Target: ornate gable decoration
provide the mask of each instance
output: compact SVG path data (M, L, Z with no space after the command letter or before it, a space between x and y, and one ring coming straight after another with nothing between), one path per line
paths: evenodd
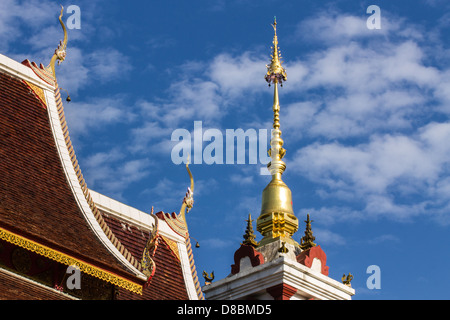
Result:
M68 39L67 30L62 20L63 12L63 6L61 6L61 10L59 18L60 23L62 27L64 34L64 40L60 40L60 42L53 55L48 66L46 67L43 65L41 63L39 67L35 62L31 62L27 59L21 63L31 68L36 75L41 79L47 83L54 86L56 83L55 63L58 62L58 66L66 57L66 51Z
M148 277L147 281L147 285L148 285L154 274L156 270L156 265L153 259L155 253L158 245L158 240L159 236L158 229L158 217L153 214L153 206L150 214L155 220L155 224L149 234L149 238L143 252L141 263L144 274Z

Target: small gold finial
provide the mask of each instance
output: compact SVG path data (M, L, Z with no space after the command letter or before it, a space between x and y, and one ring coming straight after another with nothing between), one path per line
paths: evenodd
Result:
M341 279L343 284L347 286L351 287L351 282L353 279L354 278L353 275L352 276L350 272L347 276L344 273L343 276Z
M56 61L58 61L58 65L65 60L66 56L66 51L68 39L67 32L67 30L62 20L63 12L64 8L61 4L61 10L59 18L59 20L64 32L64 40L60 42L51 59L49 64L46 68L47 70L52 72L54 79L56 79L55 66Z
M288 248L286 248L285 244L287 243L283 242L282 242L281 246L278 250L278 252L283 253L287 253L289 252Z
M202 275L205 281L205 285L210 285L214 279L214 271L213 271L209 274L205 271L203 271Z
M315 236L314 238L313 234L311 226L311 222L313 222L313 220L310 220L310 217L308 213L307 215L307 220L304 221L306 224L305 236L302 237L301 240L300 248L303 250L307 250L317 245L313 242L315 240Z
M253 221L251 218L251 214L249 214L248 219L247 221L246 219L247 225L246 230L244 235L243 237L245 240L241 243L244 245L249 245L255 248L257 247L257 242L255 241L256 237L254 234L253 229L252 223Z

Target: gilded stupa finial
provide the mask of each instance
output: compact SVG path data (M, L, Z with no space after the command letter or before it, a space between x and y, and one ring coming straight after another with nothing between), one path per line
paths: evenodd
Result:
M313 242L315 240L315 236L314 238L312 230L311 226L311 222L313 222L313 220L310 220L310 217L308 213L307 215L307 220L303 221L306 223L306 227L305 234L301 239L300 248L303 250L307 250L317 245Z
M49 64L46 68L47 70L51 72L54 78L55 79L56 79L55 66L56 61L58 61L58 65L63 61L64 61L66 57L66 53L67 43L68 41L67 30L62 20L63 12L64 8L65 7L61 6L61 10L59 18L60 23L64 32L64 40L60 41L60 42L51 59Z
M244 245L249 245L255 247L257 246L257 242L255 241L256 237L254 234L253 229L252 223L253 221L251 218L251 214L249 214L248 219L247 221L246 219L247 225L246 230L244 236L243 235L244 241L241 243Z
M269 85L274 84L273 113L274 113L272 134L268 153L271 159L268 165L268 169L272 177L271 181L266 187L263 192L261 213L257 220L257 230L264 236L260 242L259 246L275 241L279 239L291 244L298 245L291 237L298 230L298 221L293 212L291 191L282 180L282 175L286 168L285 164L282 160L286 153L286 151L283 147L284 142L281 137L280 122L280 108L278 88L278 84L282 85L287 78L285 69L282 66L280 51L278 47L277 28L276 17L272 26L274 30L274 36L270 64L266 65L267 71L265 78Z
M265 78L269 85L269 86L273 83L278 83L282 86L283 81L286 81L287 77L285 69L282 66L281 56L281 52L278 46L277 30L277 26L276 17L274 17L274 22L272 26L274 30L273 46L271 47L272 51L271 58L271 63L266 66L268 70Z
M267 71L265 78L269 85L273 83L274 85L274 93L273 108L274 115L272 137L270 142L271 148L269 151L269 155L272 159L269 170L273 176L276 173L282 174L285 169L285 164L281 160L287 151L282 147L284 143L281 137L280 122L280 118L279 114L280 110L278 88L278 84L282 85L282 82L287 80L286 71L282 66L281 57L279 52L276 25L276 16L272 25L274 29L274 37L270 64L266 65Z

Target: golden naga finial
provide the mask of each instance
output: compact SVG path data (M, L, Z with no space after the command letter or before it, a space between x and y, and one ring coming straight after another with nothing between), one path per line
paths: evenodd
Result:
M67 30L62 20L63 12L64 8L61 4L61 11L60 13L59 20L64 32L64 40L60 42L51 59L49 64L46 69L52 72L54 78L56 79L55 66L56 61L58 60L58 65L63 61L65 60L67 43L68 41Z
M180 214L185 218L185 213L190 211L192 209L194 201L193 197L194 191L194 180L191 172L189 168L189 156L186 162L186 169L189 175L190 179L190 187L188 187L187 192L183 200L183 202L182 206L180 210Z

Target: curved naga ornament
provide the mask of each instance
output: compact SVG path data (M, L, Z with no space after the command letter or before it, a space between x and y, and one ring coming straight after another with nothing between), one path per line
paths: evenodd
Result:
M210 273L209 274L205 271L203 271L202 275L205 281L205 285L207 285L211 284L215 277L214 275L214 271L213 271Z
M65 60L66 54L67 43L68 41L67 30L62 20L63 12L64 8L65 7L61 6L61 11L60 13L59 20L64 32L64 40L60 42L51 59L49 64L46 69L52 72L54 78L56 79L55 69L55 65L56 61L58 61L58 65L63 61Z
M148 240L143 252L141 263L143 272L147 277L147 285L154 274L156 270L156 265L153 259L152 259L157 249L159 233L158 232L158 217L153 214L153 206L150 215L154 218L155 222L151 231L150 231Z
M186 164L186 168L188 173L190 177L190 187L188 187L185 197L184 197L182 206L180 210L180 214L184 219L185 217L185 213L190 211L192 209L194 202L193 193L194 195L194 181L193 176L189 168L189 159L188 159Z
M353 279L354 278L352 274L350 273L346 276L344 273L343 276L341 279L343 284L347 286L351 287L351 282Z

